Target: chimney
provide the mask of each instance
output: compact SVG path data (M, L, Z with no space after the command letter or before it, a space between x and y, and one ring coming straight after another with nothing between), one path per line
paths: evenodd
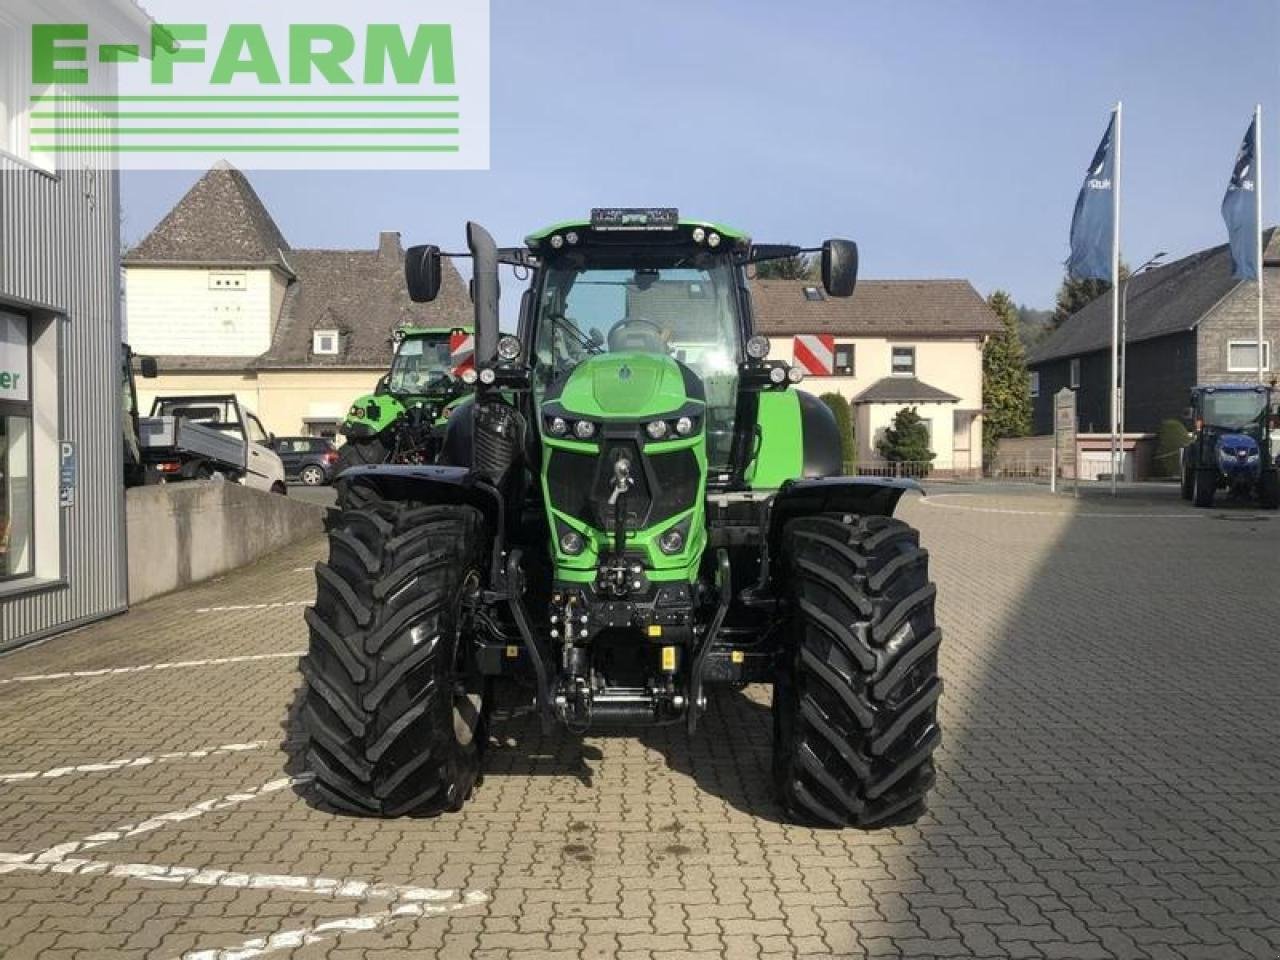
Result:
M401 245L401 234L397 231L382 231L379 237L378 253L380 258L387 259L402 260L404 251Z

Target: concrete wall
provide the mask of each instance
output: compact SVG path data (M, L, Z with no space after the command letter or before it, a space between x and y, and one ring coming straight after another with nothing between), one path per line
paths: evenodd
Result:
M129 489L126 495L128 551L128 601L134 604L240 567L288 544L321 533L326 510L320 506L245 488L237 484L192 482Z

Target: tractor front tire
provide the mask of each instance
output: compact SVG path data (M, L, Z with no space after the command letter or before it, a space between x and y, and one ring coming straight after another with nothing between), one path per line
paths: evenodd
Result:
M369 494L361 507L344 512L330 533L329 561L317 565L317 600L305 616L310 629L309 652L300 665L306 685L301 717L308 744L305 761L324 800L345 813L370 816L432 815L461 808L478 780L486 730L486 683L476 668L464 605L482 587L483 547L487 538L481 513L471 507L445 507L386 501Z
M790 588L786 651L774 688L774 781L783 804L793 818L819 826L872 828L913 822L925 811L926 795L936 779L931 755L942 740L935 710L943 686L937 671L941 635L934 620L935 587L928 579L928 557L914 529L895 518L827 513L791 520L783 530L783 571Z
M1263 471L1259 480L1258 497L1260 506L1264 509L1271 510L1280 508L1280 471L1274 469Z
M1193 470L1193 489L1192 498L1195 508L1213 508L1216 490L1217 476L1215 471L1201 468Z
M369 488L348 483L337 483L344 472L351 467L386 463L391 458L391 450L385 445L379 435L368 439L360 440L350 439L340 448L334 475L337 491L338 507L343 510L354 509L367 504L369 500Z

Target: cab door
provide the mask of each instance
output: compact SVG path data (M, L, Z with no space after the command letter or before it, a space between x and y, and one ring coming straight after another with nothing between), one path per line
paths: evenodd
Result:
M244 482L246 486L269 491L284 485L284 471L282 462L279 456L270 446L270 436L252 411L244 410L247 446L246 471Z

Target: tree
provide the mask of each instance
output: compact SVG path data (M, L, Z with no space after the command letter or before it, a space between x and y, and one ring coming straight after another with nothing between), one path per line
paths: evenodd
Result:
M848 469L857 461L857 451L850 405L847 399L841 393L829 392L821 395L819 399L830 409L835 417L840 436L842 461Z
M876 448L882 458L895 464L908 463L906 473L910 475L924 475L929 472L931 461L937 456L930 448L929 430L915 407L904 407L897 412L890 427L886 429Z
M1111 288L1110 281L1105 279L1075 279L1065 276L1056 297L1056 304L1052 319L1052 329L1057 329L1073 314L1099 297L1109 292ZM1127 280L1130 271L1128 265L1121 261L1120 266L1120 277Z
M804 280L817 279L818 267L816 258L803 254L797 254L792 256L759 262L755 267L756 277L762 279Z
M1152 475L1159 477L1177 477L1181 466L1180 451L1190 442L1190 435L1185 425L1180 420L1168 419L1161 423L1157 436L1157 448L1153 464Z
M1023 436L1029 433L1031 416L1029 379L1022 342L1019 337L1019 312L1006 291L997 290L988 297L988 304L1000 319L1002 330L989 338L983 349L984 452L990 457L1001 438Z

